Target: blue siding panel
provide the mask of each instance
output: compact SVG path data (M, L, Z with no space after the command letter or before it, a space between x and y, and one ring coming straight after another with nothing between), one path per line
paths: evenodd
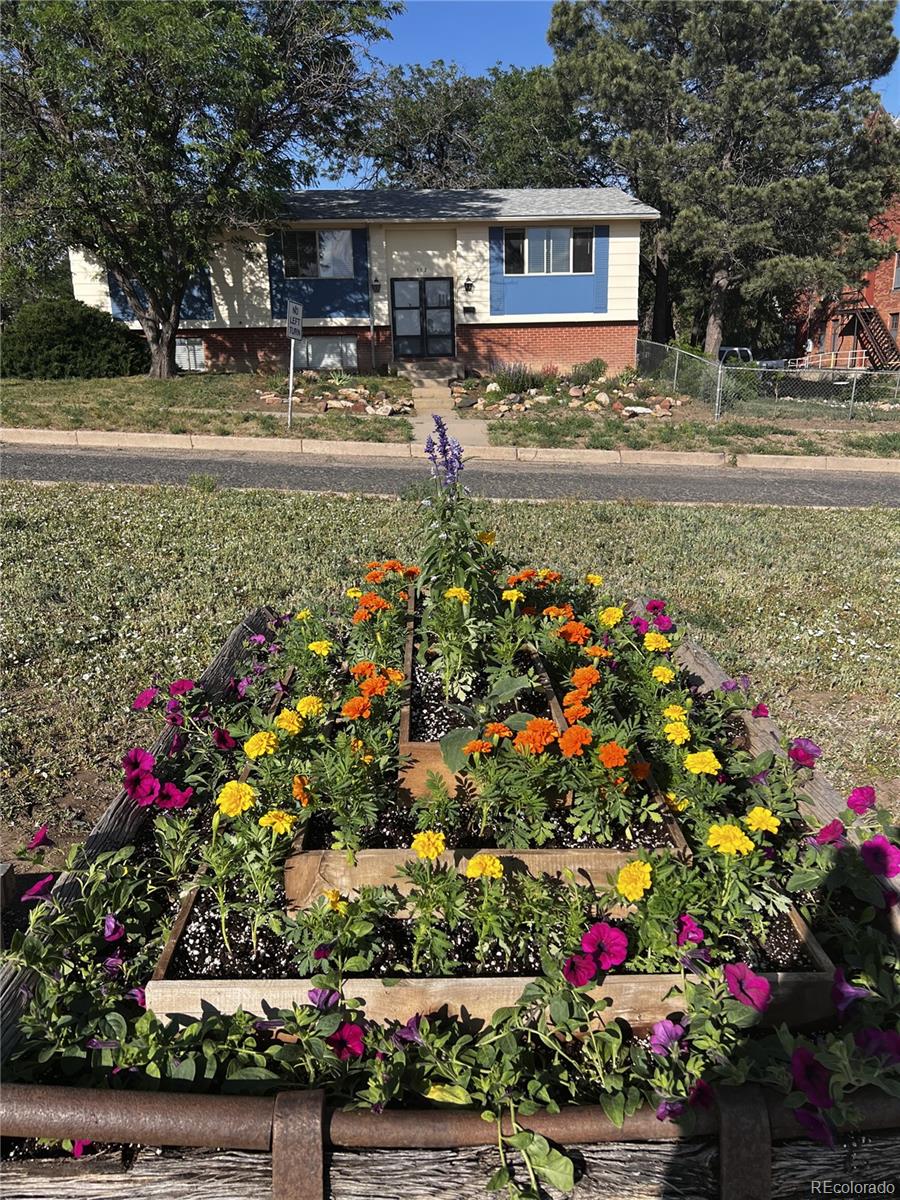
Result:
M278 232L268 238L268 257L272 320L286 320L288 299L304 304L304 317L326 318L331 317L369 319L368 247L368 234L366 229L351 230L352 238L354 277L350 279L310 278L285 278L281 236Z
M181 320L212 320L214 316L209 269L204 268L189 281L181 304ZM121 287L112 272L108 272L107 276L112 315L118 319L129 322L135 319L133 311ZM135 290L143 302L143 289L134 281Z
M594 270L592 274L552 275L505 275L503 271L503 227L491 227L489 231L490 245L490 315L553 315L575 313L592 313L603 314L608 311L609 225L594 226Z

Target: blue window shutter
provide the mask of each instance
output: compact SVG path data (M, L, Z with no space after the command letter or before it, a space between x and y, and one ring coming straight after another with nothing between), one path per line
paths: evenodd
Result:
M180 316L184 320L212 320L214 316L212 298L210 273L208 268L204 267L189 280L182 300Z
M272 234L267 240L267 249L271 316L273 320L286 320L287 301L282 244L280 231Z
M501 315L505 313L505 289L503 268L504 242L504 229L500 227L490 227L489 232L490 303L490 315Z
M606 313L608 309L609 257L609 225L596 225L594 231L594 311L600 313Z
M107 280L111 303L111 312L113 317L126 322L132 322L135 318L133 312L122 288L114 274L108 270Z

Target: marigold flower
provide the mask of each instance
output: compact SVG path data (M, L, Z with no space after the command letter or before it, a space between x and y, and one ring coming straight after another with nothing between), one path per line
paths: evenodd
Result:
M310 804L311 797L308 791L308 787L309 781L308 777L301 775L294 775L292 781L292 796L296 800L305 808Z
M308 644L308 650L320 657L324 658L328 656L333 647L333 643L327 640L321 639Z
M492 546L496 540L496 533L492 531L481 531L476 535L479 542L487 546Z
M754 848L754 844L740 829L737 825L725 823L711 825L707 839L707 845L712 848L717 849L723 854L728 856L745 855L751 852Z
M373 675L377 673L378 668L376 664L369 660L363 660L351 667L349 671L350 675L355 679L365 678Z
M289 709L283 709L276 717L274 723L276 727L292 735L296 735L302 730L304 723L298 713Z
M457 586L449 588L444 592L444 598L458 600L463 605L468 604L471 599L471 593L465 588Z
M604 626L608 628L612 628L621 622L624 617L624 610L620 607L614 606L610 606L599 612L598 617L599 622Z
M663 709L662 715L669 720L683 720L687 715L687 711L682 705L676 704L671 704Z
M372 676L362 680L359 684L359 690L362 695L366 697L380 696L387 693L389 686L389 682L387 678L383 676Z
M345 595L350 598L359 599L363 594L361 589L357 587L353 587L346 589Z
M309 608L304 608L297 612L294 619L302 622L307 620L311 617L312 613Z
M311 694L303 697L298 701L295 707L300 715L306 719L321 716L324 711L324 704L321 698Z
M236 817L254 805L256 793L254 789L247 784L239 781L229 781L221 789L215 801L222 815L229 817Z
M582 646L587 643L591 635L591 631L589 627L581 622L575 621L569 621L556 631L556 635L571 645L575 645Z
M384 570L389 573L403 573L403 563L397 559L390 559L384 561L381 565Z
M562 606L556 605L546 606L542 611L542 615L550 619L560 619L571 620L574 616L574 610L571 604L568 603Z
M353 624L358 624L367 622L371 620L373 615L372 611L368 607L359 606L354 612L351 619Z
M372 591L362 594L359 600L359 606L371 612L389 610L392 606L389 602L377 593Z
M585 582L589 585L596 588L602 587L604 580L603 576L600 573L587 573L585 577Z
M564 695L562 703L564 707L569 707L580 704L587 699L589 693L589 689L584 687L577 687Z
M636 781L640 782L646 780L649 776L651 771L651 767L649 763L645 761L636 761L629 764L629 769L632 776Z
M502 878L504 871L502 861L496 856L484 853L479 853L469 860L466 867L466 876L471 879L484 878L491 878L498 879Z
M654 667L651 673L653 678L658 682L664 684L668 684L672 683L675 677L675 673L670 667L659 665L661 666Z
M559 736L558 741L562 755L567 758L583 756L584 748L592 743L593 736L590 730L577 724L573 724Z
M511 589L505 589L502 593L501 597L503 601L509 602L513 606L518 602L524 600L525 597L523 591L513 588Z
M375 569L366 573L364 577L365 581L372 584L379 584L383 582L385 577L385 572L379 569Z
M323 893L327 901L329 909L342 915L346 914L348 906L347 901L343 900L339 889L328 889Z
M278 739L276 734L270 731L260 731L246 740L243 745L244 753L253 760L265 755L273 754L278 746Z
M603 766L609 769L626 765L628 755L628 751L613 740L601 746L598 752L600 760Z
M276 835L280 835L289 833L297 818L295 814L291 814L284 811L285 810L271 810L258 820L261 827L270 827Z
M767 808L763 806L756 806L742 819L751 831L777 833L780 827L781 821Z
M464 745L462 749L463 756L469 756L475 754L486 754L491 753L494 747L492 742L480 739L473 739Z
M560 572L546 568L542 568L537 571L537 576L541 581L551 583L561 582L562 576Z
M342 709L342 715L347 718L352 720L361 719L368 719L371 715L371 704L369 699L364 696L356 696L350 698L344 705Z
M664 732L666 737L669 742L679 746L684 744L690 740L691 734L688 725L681 721L672 721L664 725Z
M411 848L421 860L435 861L445 850L446 846L445 835L441 832L429 831L418 832L412 839Z
M417 566L409 565L404 567L403 572L404 577L408 579L416 579L421 573L421 569Z
M533 718L527 722L526 727L517 734L513 742L514 748L518 753L540 754L557 739L558 730L554 722L545 718Z
M575 669L570 678L572 683L576 689L584 689L588 690L600 682L601 676L599 671L594 666L583 666Z
M573 725L590 716L591 712L590 708L580 702L564 708L564 715L568 725Z
M629 901L634 902L640 899L651 886L652 876L652 868L650 864L636 859L622 867L618 873L616 885L617 891Z
M689 802L687 798L679 798L673 790L665 793L665 801L670 810L677 812L682 812L687 809Z
M509 576L507 580L508 586L512 587L517 585L518 583L531 581L536 577L537 571L532 568L526 568L516 574Z
M403 683L405 679L404 672L396 668L385 668L385 675L394 686L399 685Z
M696 775L705 774L717 774L722 767L712 750L707 749L685 755L684 763L685 769L689 772Z
M653 631L645 633L643 641L644 650L661 652L671 649L671 642L664 634Z
M583 653L587 656L594 659L601 658L608 658L613 656L613 652L607 648L600 645L593 645L593 644L583 648Z
M484 733L485 737L496 737L498 738L511 737L513 731L505 724L501 722L490 722L485 726Z

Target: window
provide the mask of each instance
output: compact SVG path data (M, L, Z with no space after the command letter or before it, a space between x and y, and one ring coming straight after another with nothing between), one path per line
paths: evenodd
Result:
M900 312L895 312L890 314L890 320L889 324L891 336L896 340L900 331Z
M893 290L900 290L900 252L895 253L894 273L892 286Z
M577 228L552 226L548 227L510 228L504 230L504 270L506 275L537 274L591 274L593 270L593 227Z
M350 278L354 276L353 264L352 235L350 230L286 230L281 233L285 278Z

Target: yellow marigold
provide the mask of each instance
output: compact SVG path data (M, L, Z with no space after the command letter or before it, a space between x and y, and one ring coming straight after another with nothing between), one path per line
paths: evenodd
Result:
M274 753L278 746L278 739L276 734L270 731L260 731L246 740L243 746L244 752L250 759L256 759L262 756Z
M681 721L668 722L664 727L664 732L668 741L676 745L682 745L689 741L691 735L688 725Z
M661 666L654 667L651 673L653 678L658 682L665 684L669 684L675 679L675 674L673 670L667 666Z
M245 783L237 781L229 781L222 788L217 797L216 802L221 813L228 817L236 817L254 805L256 793L252 787Z
M651 886L652 868L650 864L636 859L622 867L618 873L616 885L618 892L628 900L633 902L639 900Z
M643 645L645 650L652 651L665 651L671 648L671 642L665 635L655 631L651 631L644 634Z
M361 589L357 587L353 587L346 589L345 596L355 599L359 599L363 594Z
M309 619L312 614L310 608L305 608L298 611L294 618L299 621L305 621Z
M339 889L327 889L324 893L329 909L342 915L345 915L348 907L347 902L342 899Z
M304 723L298 713L289 709L283 709L276 717L274 723L276 727L292 735L296 735L302 730Z
M585 577L585 582L589 585L596 588L602 587L604 580L603 576L598 573L588 573Z
M389 668L385 668L385 674L391 683L395 685L399 685L403 683L405 678L404 672L396 668Z
M781 821L768 809L762 806L756 806L743 818L744 822L751 831L777 833L780 827Z
M509 602L513 604L524 599L524 593L518 589L512 588L511 589L507 589L502 592L502 600Z
M721 764L711 750L706 749L685 755L684 764L687 771L695 775L706 774L717 774L721 768Z
M444 592L444 597L448 599L456 599L462 604L468 604L471 599L471 593L466 589L462 587L451 587Z
M473 879L485 877L497 879L501 878L504 872L501 860L496 856L484 853L476 854L467 864L466 871L466 877Z
M477 534L478 541L487 546L492 546L496 540L496 533L492 531L482 531Z
M261 827L270 827L276 835L288 834L297 819L296 815L288 813L283 810L279 810L275 809L268 812L258 820Z
M598 619L601 624L608 628L612 628L621 622L624 617L624 611L621 607L611 606L599 612Z
M424 831L415 835L412 840L411 848L421 860L435 860L445 851L445 836L442 832Z
M307 719L320 716L324 710L324 704L321 698L315 695L310 694L303 697L297 702L296 707L297 711L302 717Z
M683 797L679 798L674 791L670 791L665 794L665 803L673 812L682 812L686 810L689 803L688 799Z
M669 704L663 711L663 716L670 720L683 720L687 714L687 710L682 705L676 704Z
M753 842L743 833L737 825L727 823L711 825L708 835L707 845L728 856L745 855L751 852L754 848Z
M353 753L359 756L364 763L371 763L374 759L374 755L366 752L366 745L362 738L352 738L350 744L350 748Z
M323 658L327 657L333 647L333 643L327 640L317 640L309 643L307 648L313 653Z

